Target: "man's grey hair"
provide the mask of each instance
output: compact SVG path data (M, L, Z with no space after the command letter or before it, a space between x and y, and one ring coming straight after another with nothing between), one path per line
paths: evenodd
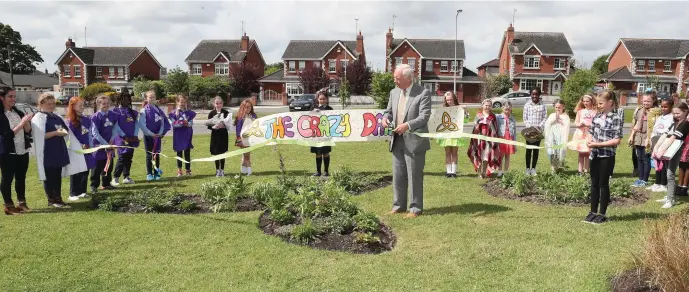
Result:
M406 64L399 64L401 65L397 65L395 70L397 71L401 71L402 74L406 79L411 80L413 79L413 71L410 65Z

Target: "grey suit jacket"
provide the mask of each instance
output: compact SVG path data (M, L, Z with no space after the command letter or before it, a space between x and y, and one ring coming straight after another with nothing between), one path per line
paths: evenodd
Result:
M423 87L417 84L412 84L408 90L405 115L402 120L409 125L410 130L403 134L404 144L408 151L413 153L424 152L430 150L430 143L428 138L419 137L409 131L424 133L428 133L428 128L427 124L431 114L431 99L429 91ZM391 122L391 126L394 128L401 89L397 87L390 91L389 101L385 113L385 118ZM394 134L390 142L389 149L392 153L392 147L394 143L396 134Z

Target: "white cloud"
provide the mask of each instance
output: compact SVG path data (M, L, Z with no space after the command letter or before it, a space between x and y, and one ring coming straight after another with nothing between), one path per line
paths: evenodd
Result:
M355 36L355 18L359 18L358 26L364 35L367 58L375 68L383 68L385 35L392 22L392 14L396 15L395 38L437 38L454 39L455 10L460 8L465 11L459 16L458 36L465 41L468 68L473 68L496 57L502 36L512 17L513 9L517 9L515 29L519 31L547 31L564 32L570 43L577 59L590 64L598 55L609 52L619 37L689 38L683 30L681 14L667 11L689 11L689 2L660 3L656 2L329 2L283 2L269 1L207 2L160 2L138 1L115 2L3 2L3 16L1 22L8 24L21 33L24 42L35 46L46 62L38 68L55 69L54 63L63 50L67 37L76 37L77 46L84 46L84 23L88 26L88 46L147 46L163 65L171 68L178 65L184 68L184 59L201 39L239 39L243 20L249 38L256 39L268 63L279 61L290 39L328 39L353 40Z

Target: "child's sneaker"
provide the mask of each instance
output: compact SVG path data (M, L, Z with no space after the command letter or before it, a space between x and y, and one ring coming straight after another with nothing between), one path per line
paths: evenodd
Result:
M502 177L504 173L503 171L499 171L497 175L498 178Z
M587 216L584 218L583 222L588 223L592 223L596 216L596 214L592 212L589 212Z
M668 201L668 197L666 196L663 198L655 201L661 203L666 203Z
M109 183L113 186L119 186L120 182L119 184L119 178L113 178L111 182Z
M192 174L191 170L187 170L186 172L186 176L192 176Z
M322 174L319 172L314 173L312 176L315 177L320 177Z
M220 170L218 169L216 169L216 177L220 177Z
M219 170L219 177L224 177L225 175L224 170Z
M653 192L657 190L657 188L661 185L655 184L651 185L651 186L646 188L646 190L652 191Z
M148 174L147 177L147 181L152 181L156 178L151 174Z
M125 177L127 178L124 178L123 183L126 184L135 184L134 180L129 177Z
M599 214L598 216L597 214L591 223L598 225L598 224L602 224L606 222L607 222L607 217L605 215Z
M78 198L83 199L91 198L90 197L88 194L84 193L83 193L79 195Z
M182 170L178 170L177 175L177 177L182 177L183 175L183 174Z
M666 209L672 208L674 204L673 204L672 200L668 199L661 208Z
M652 192L667 192L667 187L662 185L658 185L658 187Z
M77 201L81 198L78 196L74 196L70 195L68 199L70 201Z

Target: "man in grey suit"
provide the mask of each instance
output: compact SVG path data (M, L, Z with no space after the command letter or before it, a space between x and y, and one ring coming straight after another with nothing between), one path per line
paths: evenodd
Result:
M421 214L423 209L423 179L426 153L430 148L429 139L420 137L410 132L428 133L427 124L431 114L431 100L429 91L417 84L413 83L413 71L409 65L403 64L396 67L394 74L394 80L397 87L390 92L389 100L383 121L385 127L391 126L395 129L389 147L393 155L393 176L394 198L391 214L405 212L407 208L407 198L408 188L411 189L411 202L408 213L404 218L414 218Z

